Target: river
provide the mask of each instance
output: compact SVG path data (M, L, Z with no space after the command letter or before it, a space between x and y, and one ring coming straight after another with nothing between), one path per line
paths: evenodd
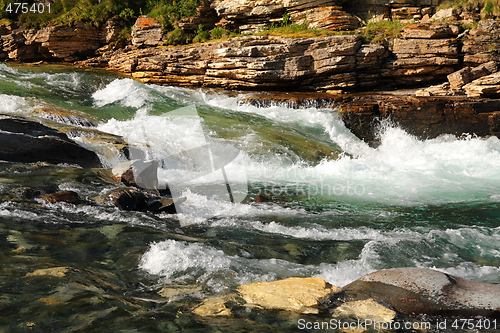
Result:
M62 66L25 66L0 64L0 113L36 116L36 109L49 108L84 114L99 121L98 130L124 137L127 142L144 148L151 157L162 160L164 170L190 173L190 168L169 158L196 145L198 123L202 126L205 139L220 147L234 147L243 153L243 158L227 166L226 171L240 197L235 204L214 196L200 194L197 190L213 181L208 177L193 180L190 187L179 190L186 199L186 211L178 218L163 214L122 211L115 207L95 204L91 199L113 188L95 175L73 166L0 162L0 263L2 270L0 277L0 331L76 331L101 332L103 328L123 332L241 332L296 331L300 316L280 312L272 316L265 312L243 310L230 319L210 319L197 317L189 311L208 297L224 294L241 284L257 281L272 281L289 277L320 277L337 286L344 286L369 272L394 267L426 267L477 281L499 284L500 262L500 142L498 138L454 137L445 135L422 142L388 122L379 128L381 146L372 148L349 132L338 118L335 109L306 108L296 109L280 105L260 108L239 102L254 93L235 92L226 94L212 90L147 85L110 73L80 70ZM61 203L51 204L10 199L9 194L20 186L43 187L77 191L86 201L80 205ZM199 118L178 122L171 121L167 114L183 107L194 108ZM34 270L63 266L64 276L30 275ZM108 152L99 156L106 167L112 167L123 161L123 157ZM253 198L258 194L273 198L272 203L254 203ZM76 136L86 147L102 152L101 143L84 142ZM164 298L159 295L160 290L170 291Z

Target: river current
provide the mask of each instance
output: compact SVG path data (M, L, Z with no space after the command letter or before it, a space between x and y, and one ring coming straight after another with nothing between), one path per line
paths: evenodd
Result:
M230 319L202 319L190 313L191 309L208 297L225 294L241 284L257 281L272 281L289 277L320 277L337 286L344 286L364 275L380 269L403 267L426 267L477 281L500 283L500 141L497 137L479 138L468 135L458 138L446 135L431 140L419 141L394 124L384 123L379 130L381 145L373 149L349 132L338 118L336 110L312 107L296 109L280 105L260 108L240 102L253 93L223 93L211 90L147 85L114 74L51 66L31 67L0 64L0 113L34 117L38 108L50 108L84 114L99 121L97 130L121 136L129 143L143 147L152 157L166 160L164 170L191 171L167 159L195 145L194 120L173 123L164 115L183 107L195 107L205 137L215 145L236 147L246 156L225 168L232 184L247 189L247 196L235 203L196 192L197 187L212 181L209 177L192 181L192 189L181 190L189 210L179 221L168 215L121 211L116 207L93 204L91 199L113 187L75 166L0 162L0 192L4 193L0 207L0 291L0 331L102 331L103 326L121 332L180 331L205 332L296 331L298 317L279 313L271 317L267 314L243 312ZM58 190L75 190L88 201L80 205L36 203L4 199L19 186L50 186ZM65 266L65 276L32 276L33 270ZM99 156L106 167L114 167L124 158L108 152ZM99 141L94 143L74 138L87 147L102 152ZM269 203L254 203L253 198L260 194L274 199Z

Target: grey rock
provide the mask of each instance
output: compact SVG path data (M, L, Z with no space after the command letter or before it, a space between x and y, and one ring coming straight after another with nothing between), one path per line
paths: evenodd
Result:
M5 161L31 163L42 161L55 164L61 163L76 164L86 168L101 167L101 163L98 157L95 153L84 148L69 139L65 134L36 122L19 117L6 115L0 115L0 159Z
M430 269L418 268L394 268L375 272L364 276L350 284L344 288L344 296L350 299L367 299L372 298L377 301L386 304L400 312L411 315L419 314L436 315L471 316L483 316L500 318L500 285L472 281Z

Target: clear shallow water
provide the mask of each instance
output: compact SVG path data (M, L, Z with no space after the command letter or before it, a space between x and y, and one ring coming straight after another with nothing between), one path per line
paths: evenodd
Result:
M172 122L164 115L181 107L195 105L201 118L205 136L217 146L232 145L247 153L247 158L227 168L233 183L248 185L248 197L242 202L234 204L195 193L197 187L212 180L199 178L191 190L183 190L189 209L181 224L167 215L127 212L93 203L92 198L112 188L95 173L63 166L25 165L2 163L0 167L0 185L3 201L0 205L0 241L2 252L2 267L0 309L7 314L0 321L0 329L21 331L36 328L64 331L69 328L90 331L103 327L141 331L244 331L295 330L297 318L281 313L271 318L264 314L241 315L225 322L196 318L188 310L205 298L232 290L239 284L257 281L269 281L294 276L318 276L337 286L343 286L366 274L380 269L398 267L428 267L478 281L499 283L500 251L500 141L497 137L457 139L446 135L426 142L415 139L397 127L387 123L380 131L382 144L374 150L350 133L338 119L335 110L320 109L258 108L238 103L250 94L241 93L231 97L211 91L146 85L110 74L49 67L33 68L5 66L0 67L0 113L31 115L40 106L66 109L85 113L101 121L98 130L124 137L126 141L143 147L151 157L164 159L164 169L190 173L192 169L169 158L192 146L194 122L188 119L183 123ZM81 205L32 203L7 200L18 186L49 186L61 190L74 190L89 201ZM28 277L28 273L36 269L59 266L71 267L65 277ZM167 299L156 293L165 286L197 286L196 291ZM258 193L272 197L276 203L256 204L251 201ZM101 158L109 167L119 163L120 157L106 155ZM252 329L243 326L248 319L252 322Z

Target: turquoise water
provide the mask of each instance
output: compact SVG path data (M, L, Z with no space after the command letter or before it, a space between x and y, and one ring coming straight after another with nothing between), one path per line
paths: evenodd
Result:
M93 198L114 187L94 171L87 171L69 166L31 165L0 163L0 244L2 273L0 279L0 331L102 331L102 327L124 332L177 331L295 331L300 316L278 311L272 313L242 310L229 319L195 317L190 310L206 298L229 292L240 284L256 281L271 281L293 276L320 277L337 286L343 286L370 272L393 267L427 267L477 281L499 283L500 251L500 141L497 137L457 139L448 135L425 141L417 140L396 126L387 123L381 129L381 145L375 150L354 136L338 120L336 110L315 108L293 109L277 106L258 108L238 102L253 94L239 93L229 96L213 91L146 85L108 73L76 70L70 68L5 66L0 66L0 113L23 115L36 119L40 108L63 110L87 115L99 121L98 130L121 136L128 142L141 147L151 156L162 160L164 171L195 172L184 164L175 163L168 157L176 156L193 144L195 123L189 120L177 124L165 117L169 111L194 105L200 117L204 135L216 146L232 145L245 153L245 158L227 166L227 171L237 188L248 187L248 197L235 204L195 192L200 186L212 183L211 179L198 179L180 193L187 198L187 212L178 220L167 215L120 211L115 207L96 204ZM76 190L86 201L82 205L36 203L12 199L12 194L19 186L48 187L58 190ZM65 277L28 275L33 271L51 267L68 267ZM192 291L162 298L158 293L165 285L178 291L187 286ZM100 154L104 164L110 168L124 159L112 153ZM103 145L77 136L75 140L100 153ZM256 204L251 201L258 193L271 197L274 203Z

